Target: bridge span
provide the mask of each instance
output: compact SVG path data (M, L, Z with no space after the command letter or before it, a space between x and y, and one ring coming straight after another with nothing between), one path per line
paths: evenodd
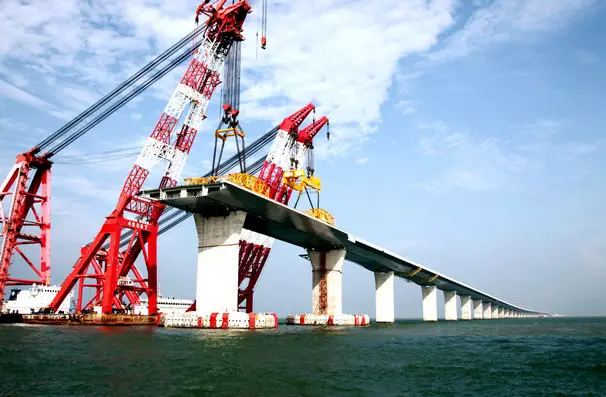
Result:
M421 286L423 315L424 321L437 321L437 290L443 291L445 304L445 320L497 319L515 317L544 316L548 314L527 309L505 301L427 267L414 262L292 208L228 181L202 185L188 185L141 191L140 195L195 214L199 243L197 301L198 307L205 301L214 301L223 306L205 308L212 311L232 307L237 293L237 285L230 276L223 276L223 282L217 279L217 262L231 262L237 267L237 245L231 239L244 228L306 249L314 271L313 302L313 313L341 314L341 270L344 259L357 264L374 273L376 290L376 310L375 317L377 322L394 322L394 277L399 277ZM328 286L321 290L316 274L323 267ZM460 314L457 303L457 295L461 302ZM216 290L217 283L222 284L221 291ZM223 300L216 297L228 293ZM214 247L214 253L208 252L209 247ZM212 278L210 283L203 278Z

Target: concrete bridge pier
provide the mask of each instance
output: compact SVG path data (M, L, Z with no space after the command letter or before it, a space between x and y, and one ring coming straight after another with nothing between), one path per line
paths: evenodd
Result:
M498 305L493 305L492 308L491 319L498 319L499 317L499 309Z
M503 307L499 307L498 316L499 319L501 319L505 318L505 308Z
M458 318L457 301L456 297L457 297L456 291L443 291L444 295L445 307L445 319L451 321L456 321Z
M423 318L424 321L437 321L437 293L436 286L432 285L427 286L422 286L422 296Z
M473 318L476 319L481 319L485 318L483 315L483 304L481 300L473 300Z
M462 296L460 297L461 303L461 319L464 320L471 320L472 318L472 300L470 296Z
M205 212L196 213L194 217L198 238L198 254L195 311L191 312L171 312L160 315L160 324L167 327L202 328L219 328L223 329L238 328L245 329L268 328L274 328L278 326L278 320L276 315L267 313L259 314L238 312L239 239L246 217L246 213L241 211L232 211L216 208Z
M333 315L342 313L342 271L346 250L335 250L327 252L307 251L312 265L312 314L326 314Z
M342 272L345 256L347 251L342 249L324 252L308 250L308 254L312 267L312 314L303 314L287 315L286 324L307 325L348 325L363 326L369 324L369 319L368 315L357 314L353 315L343 314L342 309ZM393 300L393 290L392 292L392 302Z
M375 321L378 323L393 323L395 318L394 297L394 271L389 272L374 272L375 284L375 305L376 309L375 316Z
M233 211L217 216L205 214L195 214L194 218L198 237L198 252L196 302L196 313L211 313L236 312L238 308L238 277L239 255L239 240L246 216L245 212Z
M491 303L489 302L482 302L483 308L483 319L491 319L492 317L492 310Z

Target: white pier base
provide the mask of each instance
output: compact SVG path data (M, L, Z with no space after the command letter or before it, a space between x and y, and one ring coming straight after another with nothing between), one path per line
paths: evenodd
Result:
M474 319L481 319L485 318L483 315L484 310L483 309L483 302L480 300L473 300L473 304L474 312L473 317L474 315Z
M395 315L394 314L394 272L388 272L384 273L380 272L374 272L375 284L375 292L376 290L375 298L376 314L375 318L377 323L393 323Z
M457 297L456 291L443 291L444 295L445 307L445 319L451 321L456 321L458 318L457 301L456 297Z
M496 305L495 304L492 308L491 319L498 319L499 317L499 307Z
M240 235L246 216L246 212L234 211L228 213L224 216L206 216L202 214L195 214L195 221L198 237L198 259L196 301L196 312L200 314L238 312L238 279L239 257L239 243Z
M472 301L470 296L462 296L460 297L461 303L461 319L464 320L471 320L472 318Z
M423 321L437 321L437 295L436 286L422 286L422 293Z
M487 302L484 302L482 303L483 307L483 319L491 319L492 317L492 310L491 303Z
M499 319L501 319L505 318L505 309L503 307L499 307L498 316Z

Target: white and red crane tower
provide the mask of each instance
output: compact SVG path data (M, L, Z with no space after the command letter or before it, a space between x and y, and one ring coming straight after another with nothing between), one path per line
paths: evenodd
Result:
M124 297L134 305L141 294L147 294L148 300L148 314L155 314L157 310L157 251L158 221L165 207L161 204L147 200L137 196L152 168L159 162L167 163L159 187L168 187L176 185L201 123L206 117L205 113L215 89L220 82L220 75L227 55L233 42L243 40L242 27L251 7L247 0L240 0L226 7L227 0L221 0L211 4L207 0L196 9L196 23L200 14L207 16L202 42L142 150L125 182L116 207L106 219L100 231L92 243L82 249L81 255L50 306L51 310L56 310L80 278L91 278L95 280L96 292L89 305L101 305L102 313L111 313L114 309L122 309ZM141 253L147 269L147 279L132 273L134 262ZM120 252L121 236L130 230L132 234L127 248ZM173 134L182 115L189 106L180 130ZM131 275L138 284L120 282ZM101 247L109 241L107 251Z
M287 204L293 190L281 184L284 173L292 164L300 164L305 163L305 158L312 146L313 139L322 128L329 121L325 116L301 130L298 129L308 115L316 108L311 103L283 120L258 177L270 186L270 198ZM267 260L274 242L273 238L243 228L240 238L239 269L239 287L238 306L248 312L253 312L254 289Z

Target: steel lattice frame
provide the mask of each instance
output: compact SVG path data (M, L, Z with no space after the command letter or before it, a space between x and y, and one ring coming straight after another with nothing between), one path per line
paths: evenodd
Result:
M16 163L0 187L0 299L4 296L5 286L35 284L49 285L50 281L50 200L51 162L43 157L38 157L31 151L17 157ZM36 279L21 279L10 277L9 270L14 255L18 255L31 269L36 275ZM39 246L39 261L30 257L21 247L26 246ZM8 213L4 213L4 206L5 200L10 202ZM33 176L30 181L29 174L34 171ZM0 300L0 310L2 304Z

